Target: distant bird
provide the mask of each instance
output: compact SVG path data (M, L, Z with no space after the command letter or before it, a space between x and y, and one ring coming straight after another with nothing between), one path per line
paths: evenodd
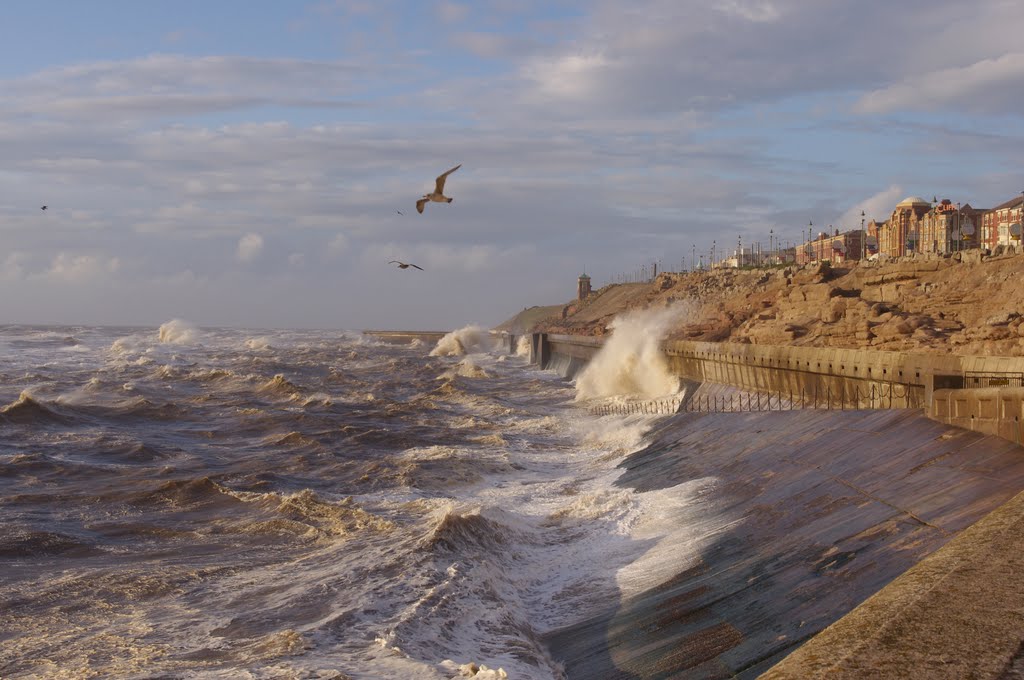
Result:
M417 211L422 214L425 205L428 201L452 203L453 199L443 195L445 181L447 176L461 167L461 164L458 165L443 173L436 178L436 184L434 193L426 194L416 202Z
M396 210L396 213L400 215L404 215L404 213L402 211L398 210Z
M417 265L410 263L406 263L398 261L388 261L391 263L397 264L398 268L403 269L410 267L412 267L422 271L425 271Z
M44 205L42 207L41 205L41 210L46 211L48 206Z

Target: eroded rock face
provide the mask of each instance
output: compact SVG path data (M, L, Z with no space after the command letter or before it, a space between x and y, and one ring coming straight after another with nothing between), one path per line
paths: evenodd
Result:
M564 320L548 322L541 330L582 335L604 335L609 321L622 311L653 306L690 305L689 314L671 331L670 339L929 352L1016 356L1024 355L1024 255L1009 254L997 257L909 258L891 262L828 266L827 262L775 270L729 270L677 274L662 273L649 285L632 284L628 292L613 284L595 292L579 312L586 311L586 320L570 313Z

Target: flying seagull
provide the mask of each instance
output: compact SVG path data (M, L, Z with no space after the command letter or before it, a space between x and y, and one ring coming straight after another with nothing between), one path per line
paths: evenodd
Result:
M429 201L450 203L454 200L443 195L445 181L447 176L461 167L461 163L438 176L436 179L436 185L433 193L426 194L416 202L416 208L419 213L423 213L425 204Z
M398 261L388 261L391 263L397 264L398 268L405 269L409 267L413 267L419 270L423 271L423 269L417 265L410 263L406 263Z
M41 210L46 211L48 206L44 205L42 207L41 205Z

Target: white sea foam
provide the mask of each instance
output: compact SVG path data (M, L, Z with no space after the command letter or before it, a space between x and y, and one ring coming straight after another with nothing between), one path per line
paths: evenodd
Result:
M530 356L531 344L531 336L527 335L523 335L518 337L515 350L515 356L526 357Z
M190 344L195 342L199 335L198 329L193 325L188 322L178 319L173 319L160 326L158 334L159 341L162 343L175 344Z
M471 358L466 357L459 362L455 367L450 370L445 372L440 378L449 379L459 376L469 378L485 378L490 375Z
M622 395L636 395L646 398L655 398L675 394L679 389L679 380L671 372L659 345L672 326L688 313L690 307L679 305L667 308L632 312L618 317L611 323L612 335L576 379L577 400L582 400Z
M254 350L263 350L271 348L270 342L270 338L263 336L250 338L245 343L248 348Z
M492 345L489 335L477 325L470 325L463 328L450 332L441 338L431 351L429 356L460 356L473 353L488 351Z

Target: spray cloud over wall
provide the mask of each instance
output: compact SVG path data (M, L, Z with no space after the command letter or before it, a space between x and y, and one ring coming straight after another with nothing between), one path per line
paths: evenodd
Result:
M616 317L610 325L612 334L576 379L577 401L619 395L635 395L647 398L654 398L675 394L679 389L679 379L671 373L659 345L672 327L690 314L690 305L678 304L668 308L640 310Z
M461 356L472 353L485 352L492 349L493 343L486 331L475 325L471 325L460 329L450 332L440 339L437 344L430 352L430 356Z

